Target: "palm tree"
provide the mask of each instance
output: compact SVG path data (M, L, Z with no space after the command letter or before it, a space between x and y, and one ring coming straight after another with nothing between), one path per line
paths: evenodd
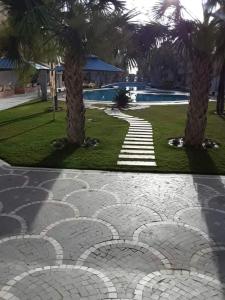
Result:
M155 51L167 36L168 32L167 26L154 22L151 22L151 23L143 25L139 25L133 37L133 44L136 50L135 57L140 75L145 78L148 78L151 70L152 62L153 58L153 54Z
M80 145L84 142L85 136L85 110L82 93L82 68L85 63L86 55L90 53L94 50L96 44L101 44L104 35L109 25L108 18L116 11L121 12L124 6L123 1L119 0L54 0L49 1L45 0L23 0L19 1L9 0L0 0L0 4L2 4L8 15L7 22L7 28L8 32L5 47L1 47L4 53L20 62L27 60L41 60L38 51L45 55L45 47L49 46L49 41L57 48L64 61L65 67L66 100L67 106L67 131L68 141L73 144ZM99 36L95 34L99 23L101 23L101 32ZM43 43L43 49L37 49L37 44L40 45L40 39Z
M214 17L212 15L218 1L203 1L203 22L193 17L189 20L184 18L184 13L188 13L190 18L190 13L182 6L180 0L163 0L160 4L155 7L155 12L158 17L163 17L169 20L169 26L176 46L180 53L188 52L192 66L192 79L189 105L187 115L187 121L185 131L185 142L186 146L201 147L205 136L205 131L207 123L207 116L209 97L209 92L211 80L211 75L212 65L215 58L216 40L218 27Z

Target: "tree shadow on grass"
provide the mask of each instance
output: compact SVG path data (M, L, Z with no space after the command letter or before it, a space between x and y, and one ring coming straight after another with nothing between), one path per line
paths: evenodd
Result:
M0 139L0 142L3 142L8 140L12 138L14 138L29 132L45 126L55 121L51 120L49 121L48 121L42 124L31 128L27 130L25 130L17 134L9 136L5 138Z
M36 113L26 116L20 117L6 121L0 123L0 127L8 125L14 123L27 120L35 118L45 114L49 113L48 111L45 111Z
M220 176L216 175L212 176L207 176L193 175L193 182L195 186L197 192L199 204L201 207L201 214L203 218L207 228L207 233L211 241L211 247L213 251L214 268L216 269L217 277L221 283L225 283L225 248L223 250L216 247L220 246L225 247L225 185ZM195 173L203 167L206 169L208 174L214 174L218 172L218 170L214 162L206 150L196 150L186 149L187 156L189 161L189 165L192 172ZM207 198L206 192L206 188L210 188L215 194L215 196L210 196ZM225 299L225 290L223 290L223 299ZM208 264L208 261L205 261L206 265Z
M79 146L70 144L67 144L64 148L60 150L56 149L53 149L51 153L46 157L35 165L35 167L51 167L55 168L55 167L59 168L63 167L63 163L65 159L73 154L76 150L80 148Z
M219 115L220 118L224 121L225 121L225 115Z

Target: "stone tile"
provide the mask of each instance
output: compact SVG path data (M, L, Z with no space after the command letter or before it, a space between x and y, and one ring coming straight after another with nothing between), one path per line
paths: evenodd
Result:
M29 299L39 300L62 299L96 300L100 299L133 300L166 299L224 300L225 296L224 286L225 282L225 228L224 220L225 210L225 176L212 176L135 173L59 170L45 170L9 168L1 179L0 206L0 299L7 300ZM123 145L120 155L140 157L154 156L154 147L146 145Z
M64 262L68 264L74 264L81 254L95 244L110 240L113 238L113 235L110 227L106 225L101 222L90 219L84 219L73 219L63 220L59 223L56 223L54 227L50 227L46 234L51 237L52 237L56 240L61 244L63 248L64 258Z
M136 133L147 134L151 134L154 132L150 129L129 129L128 133Z
M126 136L125 141L153 141L153 139L151 138L143 138L129 137Z
M155 160L155 156L153 155L139 155L141 154L137 155L133 155L129 154L125 155L126 154L121 154L120 153L119 158L128 159L138 159L149 160L147 159Z
M118 166L119 165L130 166L141 166L145 167L152 166L157 166L156 162L140 161L117 161Z
M52 191L48 191L42 188L30 187L15 187L1 191L0 192L0 199L3 205L3 211L4 213L12 211L17 208L21 206L32 202L39 201L45 201L49 199Z
M85 266L100 270L109 277L112 281L117 290L118 296L121 299L133 299L134 292L137 284L144 276L150 273L159 269L163 268L163 265L159 258L148 250L144 248L138 246L132 245L127 241L126 243L107 245L97 249L92 253L88 257L84 264Z
M144 142L140 141L126 141L125 139L124 144L125 145L129 145L127 144L134 145L153 145L153 142L148 142L142 141Z
M39 271L35 272L34 274L28 275L20 281L15 284L11 289L13 294L20 299L27 300L33 299L39 296L41 300L45 300L50 299L58 300L62 299L69 300L80 300L93 299L100 300L105 299L109 299L110 297L108 290L104 282L100 277L85 270L81 269L73 269L73 265L71 268L62 268Z
M133 150L129 149L125 150L122 149L120 152L120 153L125 154L125 153L128 154L146 154L150 155L154 154L154 150Z
M153 135L152 134L148 134L144 135L135 133L129 133L125 136L128 137L132 137L136 138L134 137L139 138L152 138Z
M78 208L80 216L83 216L87 217L92 216L95 212L101 208L117 203L117 198L111 193L106 191L98 190L89 190L87 191L82 191L73 193L68 196L65 200L67 203L71 203L72 204L76 207ZM84 203L84 198L85 200L85 206Z
M26 271L30 270L34 268L41 267L47 265L54 265L56 262L56 253L54 248L52 244L48 241L41 238L34 237L30 236L31 237L17 239L15 238L6 240L5 242L0 243L0 288L5 284L11 279L21 274Z
M154 148L154 146L150 146L146 145L145 146L141 145L131 145L126 144L122 146L122 149L149 149L153 150Z

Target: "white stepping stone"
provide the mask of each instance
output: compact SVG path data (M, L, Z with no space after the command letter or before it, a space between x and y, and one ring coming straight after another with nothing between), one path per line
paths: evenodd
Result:
M153 132L151 123L143 119L127 115L123 113L119 112L118 114L114 114L113 116L119 119L126 121L130 124L129 130L125 138L121 151L119 155L119 159L116 165L131 166L139 166L143 167L150 166L148 167L156 166L154 149L153 140Z
M145 134L147 132L148 132L152 133L153 132L152 129L134 129L130 128L128 132L134 132L132 133L139 132L137 133L143 132Z
M130 121L130 124L136 124L140 125L145 124L152 125L147 122L141 121L143 122L137 121L132 121L134 120Z
M131 129L127 132L130 133L137 133L148 134L152 134L153 133L152 130L140 130L142 131L138 130L133 130Z
M146 124L134 123L130 123L130 127L143 127L141 126L145 127L147 126L150 127L152 126L148 124Z
M135 123L131 122L133 123L130 122L130 126L132 127L135 126L139 126L137 127L142 126L146 127L144 126L150 126L151 128L151 125L143 123Z
M133 121L129 120L130 124L133 125L137 125L135 124L140 125L144 125L153 126L151 124L147 122L148 123L143 122L139 122L135 121L131 120Z
M125 141L151 141L152 143L153 139L151 138L137 138L131 137L127 137L126 136Z
M155 156L153 155L139 155L141 154L134 155L126 154L128 155L124 154L120 154L119 157L119 158L128 159L140 159L147 160L145 159L155 160Z
M121 153L132 154L154 154L154 150L134 150L130 149L124 150L123 149L119 152Z
M146 130L152 131L151 130L153 129L150 127L131 127L128 129L132 131L133 130L139 131Z
M152 133L152 132L147 133L143 132L145 133L141 133L137 132L138 133L134 132L130 132L128 131L127 135L134 136L142 136L142 134L144 138L145 137L149 135L150 136L154 135Z
M139 127L131 126L130 125L129 130L141 131L144 130L148 130L152 131L152 128L150 127Z
M153 162L139 161L119 161L118 160L117 165L132 166L157 166L156 163L157 162Z
M149 149L154 150L154 146L153 145L149 146L145 145L146 146L134 145L123 145L122 148L125 149L138 149L136 150L143 149Z
M152 126L147 124L146 125L142 124L136 125L138 124L134 124L133 126L133 124L129 127L131 128L136 127L134 128L138 127L137 128L143 127L143 128L147 127L148 128L152 128Z
M141 135L137 134L128 134L127 133L126 138L151 138L149 139L153 138L153 135L143 135L139 134Z
M146 135L151 135L154 133L152 131L146 132L147 131L142 132L138 131L130 131L130 129L127 133L128 136L128 134L131 135L143 135L141 134Z
M153 145L153 142L146 142L136 141L138 142L132 141L125 141L124 144L137 145Z

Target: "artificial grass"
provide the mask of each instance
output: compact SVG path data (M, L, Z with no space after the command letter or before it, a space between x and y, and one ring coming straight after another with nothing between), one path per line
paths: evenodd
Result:
M116 119L106 115L103 111L88 109L86 113L86 137L99 138L100 144L95 148L80 148L68 147L63 150L56 150L51 146L51 141L57 138L65 137L66 128L65 111L57 112L55 121L52 121L52 113L47 111L51 104L45 102L33 101L33 102L11 109L0 112L0 157L4 160L15 166L28 166L62 168L95 169L108 170L138 171L174 173L224 174L225 174L225 119L214 114L215 108L215 103L210 103L209 108L209 114L207 132L207 137L215 140L220 144L220 148L216 150L211 149L206 151L176 149L168 146L168 139L172 137L182 136L185 124L187 105L161 106L154 106L141 110L131 110L124 112L134 116L140 117L151 122L153 126L154 136L155 151L157 163L157 167L131 167L117 166L116 164L121 147L128 129L128 123L122 120ZM60 106L64 106L63 102Z
M179 137L184 135L184 131L186 118L187 105L155 106L141 110L131 111L126 112L134 116L143 118L151 123L153 127L155 151L158 168L154 168L154 171L162 172L183 173L212 174L225 174L225 118L215 114L216 102L209 102L208 121L206 132L206 137L212 139L221 145L219 149L198 150L190 149L180 149L174 148L168 145L168 139L175 137Z
M65 168L100 169L112 169L116 164L120 149L126 134L128 127L127 123L108 116L102 111L89 109L86 112L86 133L87 137L98 138L101 143L95 148L81 148L67 147L63 150L55 150L50 142L57 138L65 137L66 133L66 127L65 110L56 113L56 120L52 122L52 113L47 112L52 103L40 102L35 102L0 112L0 158L15 166L31 166L42 167ZM64 102L60 106L64 107Z

